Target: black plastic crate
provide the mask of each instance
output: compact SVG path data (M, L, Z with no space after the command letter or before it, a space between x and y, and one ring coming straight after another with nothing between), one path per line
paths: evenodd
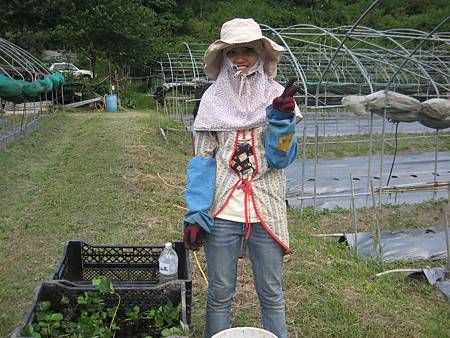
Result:
M157 308L162 305L166 304L169 300L176 306L181 303L181 320L186 324L188 323L187 316L187 307L185 293L185 283L178 281L172 281L162 285L154 286L147 285L137 286L114 286L115 291L121 296L121 303L118 312L118 316L122 315L125 311L137 305L143 310ZM29 338L22 335L25 326L34 322L36 315L36 308L38 303L42 301L51 301L53 310L62 312L66 305L60 305L60 301L63 295L68 296L71 308L76 308L77 302L77 297L81 295L86 291L97 291L98 289L93 286L75 286L67 285L62 282L53 281L43 282L37 287L33 301L22 325L15 330L10 338ZM117 303L117 296L109 294L105 294L102 296L107 306L112 306Z
M78 286L91 285L92 278L102 276L110 278L114 285L129 286L159 284L159 266L158 259L160 254L164 248L164 244L158 245L133 246L129 245L93 245L80 241L73 240L66 242L63 255L52 278L54 280L63 280L68 281ZM182 241L175 241L173 244L178 256L178 281L185 283L186 297L187 319L189 324L191 317L192 285L192 277L190 267L189 254Z

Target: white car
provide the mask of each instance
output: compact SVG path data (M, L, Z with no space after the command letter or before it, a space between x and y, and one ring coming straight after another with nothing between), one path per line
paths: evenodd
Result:
M80 69L73 64L71 63L62 62L60 63L55 63L50 66L50 70L53 71L59 71L65 73L71 73L77 77L81 77L85 78L90 77L88 78L93 78L93 74L92 72L88 70L84 70Z

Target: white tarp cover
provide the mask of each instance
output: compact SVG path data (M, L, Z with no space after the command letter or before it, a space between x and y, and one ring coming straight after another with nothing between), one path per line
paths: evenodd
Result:
M387 230L381 231L381 259L386 262L391 262L401 260L419 260L428 259L435 260L447 258L447 251L445 239L445 227L430 227L428 228L421 228L402 230ZM355 233L345 233L344 237L350 247L354 249L357 244L358 255L364 259L380 259L380 253L377 247L374 248L374 238L375 234L372 232L358 232L355 237Z
M446 99L437 98L433 98L426 101L422 102L422 113L427 116L434 119L440 120L444 120L450 118L450 100Z
M347 110L353 113L358 116L364 116L368 115L368 112L366 108L367 102L366 97L364 96L354 95L350 95L348 96L344 96L341 101Z
M419 122L428 127L436 129L444 129L450 127L450 100L446 99L435 98L422 102L422 109L419 115Z
M450 127L450 100L439 98L433 98L422 103L416 99L396 92L383 90L364 96L351 95L343 97L341 101L347 110L358 116L363 116L370 112L383 116L395 122L414 122L418 121L425 126L434 129L444 129Z
M397 122L414 122L418 120L418 114L421 109L420 101L409 96L394 92L382 90L366 96L367 105L366 106L368 111L375 113L383 117L386 108L386 117Z

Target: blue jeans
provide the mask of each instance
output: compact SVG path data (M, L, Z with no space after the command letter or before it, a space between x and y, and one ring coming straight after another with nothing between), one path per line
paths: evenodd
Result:
M246 234L246 228L244 223L216 218L211 233L206 235L204 246L208 270L208 287L205 337L208 338L220 331L230 328L231 310L231 304L235 291L237 275L237 265L241 249L241 242ZM273 333L280 338L287 338L287 329L285 317L285 306L282 285L283 256L284 250L270 235L260 223L252 223L250 236L246 244L248 248L253 270L254 282L260 303L262 322L264 329Z

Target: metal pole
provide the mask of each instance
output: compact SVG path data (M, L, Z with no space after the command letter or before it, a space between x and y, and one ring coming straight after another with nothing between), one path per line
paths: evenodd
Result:
M351 172L350 174L351 194L351 198L352 218L352 222L354 230L354 234L355 250L356 255L358 255L358 241L357 239L358 231L356 219L356 209L355 204L354 185L353 178Z
M447 268L447 278L449 278L450 276L450 246L449 233L448 235L449 229L448 215L448 211L450 208L450 185L449 183L447 193L448 191L447 198L448 202L447 205L444 210L444 217L445 223L446 229L445 227L446 235L447 255L447 259L448 263Z
M447 206L443 206L441 210L443 212L445 228L446 247L447 249L447 274L449 274L450 272L450 241L448 231L449 233L449 229L448 214L447 216L448 210L448 206L446 205ZM450 194L449 192L449 196L450 198Z
M386 112L387 91L385 91L385 101L383 118L382 123L381 149L380 160L380 166L379 183L379 187L378 194L379 198L378 203L378 213L379 213L378 217L380 220L381 216L382 204L382 198L383 176L384 156L385 134Z
M368 179L367 186L368 191L370 189L373 193L373 188L371 188L372 180L371 174L372 158L373 148L372 150L373 144L373 123L374 113L370 112L369 132L369 145L368 162L368 166L367 181ZM369 198L369 196L367 196L366 201L366 208L368 208Z
M302 154L302 162L301 181L301 217L303 217L304 209L304 194L305 174L305 169L307 157L306 154L306 133L307 127L305 126L303 130L303 135Z
M433 181L436 185L438 172L438 151L439 129L436 129L435 140L435 153L434 170L433 177L434 179ZM433 192L433 199L436 199L437 193L437 192L435 189Z
M317 178L318 158L318 137L319 129L317 125L315 125L315 149L314 168L314 194L313 192L314 200L314 213L316 213L316 209L317 189Z

